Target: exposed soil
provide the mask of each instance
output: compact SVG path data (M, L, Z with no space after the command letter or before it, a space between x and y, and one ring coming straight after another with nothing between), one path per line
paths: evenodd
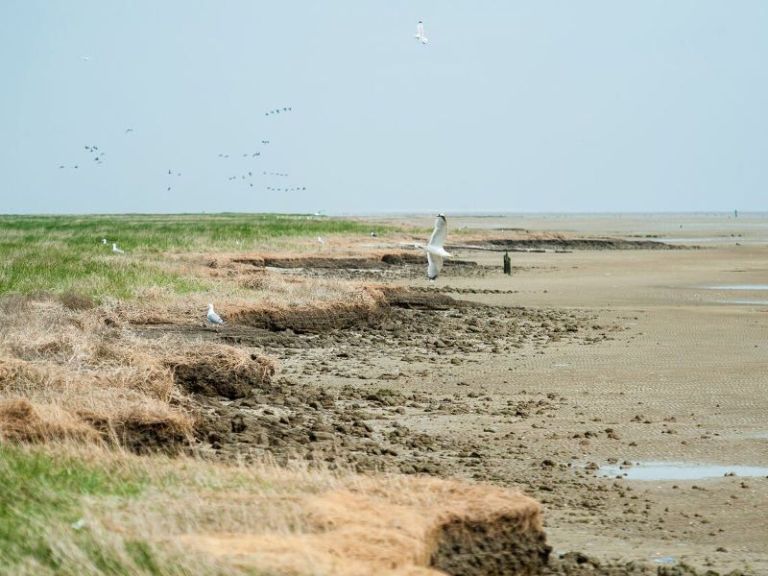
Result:
M175 383L188 392L205 396L220 396L230 399L243 398L249 396L254 388L269 384L275 372L274 364L252 353L247 360L231 364L224 349L208 349L205 356L193 353L179 355L165 359L165 364L173 373Z
M443 525L438 540L438 545L432 556L430 565L450 575L463 576L536 576L541 574L547 563L551 548L547 545L544 532L531 530L519 523L516 517L502 515L491 520L457 519Z
M257 346L280 359L284 376L275 379L258 364L238 366L228 377L219 370L216 358L183 362L176 360L172 367L178 383L192 394L193 403L186 407L197 415L196 437L218 457L249 460L268 453L282 462L297 457L337 466L351 466L358 470L395 470L408 473L446 473L449 467L464 467L472 477L487 478L481 465L484 448L478 443L412 429L400 422L402 416L417 418L493 413L520 420L556 410L560 401L557 393L531 396L525 393L500 405L481 394L438 396L430 391L404 391L398 382L409 378L401 371L371 373L368 361L375 353L405 359L412 366L423 364L413 375L429 370L429 364L438 361L456 365L473 361L474 354L515 354L519 351L540 350L550 342L569 341L591 344L609 337L606 332L596 332L589 316L569 312L516 308L499 308L458 301L441 293L393 289L384 291L386 301L375 314L365 314L354 332L339 326L339 315L296 316L303 324L263 324L257 329L251 316L238 326L236 318L218 332L193 326L142 326L139 332L148 337L171 334L188 339L209 338L249 349ZM319 379L330 377L351 383L329 387Z
M581 250L664 250L681 249L686 247L652 240L629 240L618 238L548 238L544 239L534 238L511 239L503 238L490 238L477 241L470 241L465 245L488 250L518 252L542 251L551 250L558 251Z
M367 279L379 281L390 279L420 277L425 275L427 262L423 252L398 252L379 255L356 257L307 256L295 257L271 257L267 256L235 258L231 263L250 266L257 270L275 269L290 273L313 277L322 276L356 279ZM486 268L478 265L476 261L451 258L444 261L444 267L450 270L454 270L463 275L484 275ZM209 266L216 268L228 265L215 259Z

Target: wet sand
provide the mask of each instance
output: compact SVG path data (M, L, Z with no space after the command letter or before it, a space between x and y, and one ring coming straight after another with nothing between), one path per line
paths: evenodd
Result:
M474 300L501 305L576 309L598 314L598 323L619 324L627 330L596 346L551 344L544 353L517 359L494 358L466 375L472 386L481 386L495 397L521 388L531 392L554 392L564 397L567 404L539 426L510 425L526 443L530 465L547 458L559 464L583 465L618 460L668 461L768 466L768 442L765 438L768 408L768 311L763 307L724 301L756 296L757 292L717 291L702 288L711 285L765 284L768 277L768 247L760 244L768 233L768 219L751 219L743 230L731 219L718 229L709 219L689 218L683 228L703 230L709 235L744 234L756 243L739 246L729 244L698 250L664 251L604 251L513 255L513 265L523 268L510 278L497 273L481 279L441 278L441 283L452 286L515 289L517 294L472 296ZM768 498L768 478L729 478L688 481L639 481L592 479L571 491L567 472L551 485L553 491L571 493L546 509L549 538L557 550L577 549L591 554L636 559L652 559L671 556L700 567L711 566L721 570L748 567L756 573L768 573L768 525L763 511ZM577 229L580 234L606 234L621 228L611 220L558 220L555 229ZM657 223L650 226L625 229L626 234L658 233ZM500 263L499 254L480 254L479 263ZM552 501L551 491L533 488L535 497ZM507 461L501 467L520 468L526 465ZM612 428L617 439L608 439L604 429ZM606 496L589 503L596 493Z
M576 310L597 315L597 324L620 325L623 329L597 345L551 343L544 352L521 357L490 356L475 366L437 366L422 384L453 393L452 381L463 380L497 400L520 391L559 394L564 404L538 422L510 422L474 417L450 423L451 433L481 436L492 454L499 481L529 473L537 480L528 484L528 492L547 503L546 520L550 542L557 551L578 550L601 557L658 561L669 556L696 566L768 572L768 525L764 511L768 496L768 481L765 477L667 481L633 481L597 478L580 466L628 461L669 461L731 465L768 466L768 370L768 308L738 300L768 298L768 291L709 290L706 286L764 284L768 279L768 216L733 216L670 217L573 217L482 219L486 227L565 231L579 236L620 235L627 238L653 235L722 238L722 242L706 241L699 250L651 251L575 251L568 253L512 253L513 277L501 275L501 254L458 251L455 256L500 268L483 278L441 277L436 286L514 290L514 294L456 296L488 304ZM510 431L526 445L523 454L504 450L515 441L505 438ZM543 461L553 461L551 480L540 480ZM477 225L480 219L452 219L451 226Z

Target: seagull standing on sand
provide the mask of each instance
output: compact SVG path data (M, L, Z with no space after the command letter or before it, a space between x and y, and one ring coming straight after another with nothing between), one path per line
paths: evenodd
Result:
M112 252L116 254L124 254L124 251L118 247L116 243L112 243Z
M444 248L444 244L447 234L447 223L445 215L441 213L436 218L433 231L429 241L425 249L427 253L428 265L427 276L430 281L434 281L438 277L443 265L443 258L452 256Z
M218 314L214 310L213 303L208 303L208 309L206 318L209 323L215 326L222 325L225 323Z
M425 34L424 28L423 21L419 20L417 24L417 31L413 38L419 40L423 44L428 44L428 39Z

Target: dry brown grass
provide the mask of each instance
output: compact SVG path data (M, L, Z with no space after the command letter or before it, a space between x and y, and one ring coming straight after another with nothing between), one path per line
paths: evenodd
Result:
M367 477L307 469L302 467L278 468L268 464L239 467L220 466L213 468L201 462L177 461L187 482L169 491L150 492L132 507L91 510L92 520L110 530L119 527L126 537L139 532L168 546L177 546L215 558L223 566L272 574L299 575L435 575L443 573L430 566L445 527L453 521L512 525L521 540L539 538L542 534L540 505L514 490L428 478L395 476ZM162 474L164 466L156 466L152 474ZM177 467L174 474L182 477Z
M271 324L290 314L299 316L353 314L377 309L381 302L381 292L352 282L332 280L309 280L278 273L253 272L253 268L222 258L222 265L212 268L209 259L184 254L174 266L187 268L191 274L210 273L221 275L218 291L178 297L161 290L146 293L144 298L135 302L106 301L96 307L91 299L72 293L61 295L10 296L0 300L0 320L5 328L0 335L0 400L12 406L23 400L35 422L27 434L20 430L20 420L0 422L0 431L5 437L42 443L47 429L52 438L79 438L88 443L98 439L139 451L144 440L151 449L161 449L162 438L167 438L170 450L177 451L192 435L194 418L178 407L186 402L171 403L172 398L189 393L217 394L232 398L246 396L252 388L267 385L276 369L274 362L249 349L180 340L180 336L146 340L131 332L130 325L160 323L199 326L204 323L206 304L212 300L226 321L249 323L249 318L266 318ZM258 284L243 283L243 278L259 278Z
M177 353L178 343L168 339L149 342L138 338L125 329L118 311L106 306L95 308L73 307L57 298L41 296L24 300L16 299L12 314L6 304L0 312L5 329L0 336L0 436L9 440L40 443L65 439L89 443L102 442L140 452L156 450L177 451L190 444L194 421L193 416L170 404L173 397L183 393L177 385L168 358ZM243 352L234 348L186 345L181 356L187 359L212 357L214 362L228 359L223 370L244 363ZM274 369L268 360L250 360L261 375Z

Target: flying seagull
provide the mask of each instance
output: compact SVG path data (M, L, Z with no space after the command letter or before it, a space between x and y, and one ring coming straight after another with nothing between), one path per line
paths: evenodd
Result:
M443 248L447 233L447 223L445 215L441 213L436 218L433 231L429 241L425 249L427 253L428 265L427 276L430 281L434 281L438 276L443 265L443 258L452 256Z
M428 44L428 39L425 34L424 28L423 21L419 20L417 24L417 30L414 38L418 40L423 44Z
M112 252L116 254L124 254L124 251L118 247L116 243L112 243Z
M208 309L206 318L209 323L215 326L224 324L224 322L218 314L214 310L213 303L208 303Z

